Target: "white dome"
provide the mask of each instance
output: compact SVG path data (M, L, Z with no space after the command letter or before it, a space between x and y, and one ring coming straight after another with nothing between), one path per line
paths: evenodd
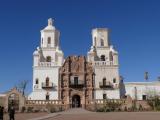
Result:
M53 21L55 21L51 19L53 18L49 18L48 21L48 26L43 29L46 30L55 30L55 27L53 25Z
M39 53L36 49L33 54L34 55L39 55Z

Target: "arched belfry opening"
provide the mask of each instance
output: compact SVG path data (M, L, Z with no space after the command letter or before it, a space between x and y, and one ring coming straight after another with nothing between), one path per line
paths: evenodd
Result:
M105 55L101 55L101 59L100 57L101 61L105 61Z
M72 108L77 108L81 107L81 100L79 95L73 95L72 98Z
M100 39L100 42L101 46L104 46L104 40L102 39Z
M46 80L46 87L50 86L49 85L49 77L47 77Z
M46 62L51 62L51 56L47 56L46 58Z
M51 44L51 37L48 37L47 42L49 44Z

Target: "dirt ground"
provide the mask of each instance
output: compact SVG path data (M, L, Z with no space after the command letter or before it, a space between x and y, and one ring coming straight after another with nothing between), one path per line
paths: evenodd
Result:
M29 120L27 119L35 118L43 116L48 115L48 113L16 113L15 116L15 120ZM4 120L9 120L9 118L8 114L5 114L4 116Z
M43 113L20 113L16 114L15 119L16 120L27 120L33 118L39 118L43 117L47 115L52 116L49 118L43 120L160 120L160 112L116 112L98 113L86 111L78 110L74 109L76 110L74 110L51 114ZM9 114L5 114L4 120L9 120L8 115Z
M52 118L46 119L47 120L160 120L160 112L112 112L108 113L95 113L79 114L64 114L58 115Z

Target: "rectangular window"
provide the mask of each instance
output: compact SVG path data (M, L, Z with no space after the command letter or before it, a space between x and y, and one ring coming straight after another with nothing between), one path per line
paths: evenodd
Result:
M36 80L36 84L39 84L39 80L37 78Z
M146 95L142 95L142 100L147 100L147 96Z
M48 42L47 40L48 44L51 44L51 37L48 37Z
M78 77L74 77L74 85L78 85Z
M94 90L92 93L92 99L94 99Z
M46 100L49 100L49 95L46 95Z
M107 97L107 95L105 94L103 94L103 99L106 99Z
M106 86L106 78L103 78L103 86Z
M113 83L116 83L116 78L114 78L113 81Z

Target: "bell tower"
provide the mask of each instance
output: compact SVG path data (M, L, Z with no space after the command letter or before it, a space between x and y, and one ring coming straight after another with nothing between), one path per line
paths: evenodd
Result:
M50 17L48 20L48 24L45 28L40 31L41 33L40 46L34 51L33 56L33 92L29 95L29 99L34 100L53 100L58 99L58 86L59 74L59 70L62 65L64 60L64 56L63 52L60 48L59 41L60 33L55 27L53 24L53 21Z
M47 26L42 30L41 31L41 47L44 48L58 48L59 46L59 40L60 32L56 29L55 28L53 25L53 21L52 18L49 18L48 21L48 26Z
M103 96L107 96L110 99L118 99L120 98L119 91L119 68L118 57L118 53L113 47L110 43L110 30L106 28L96 28L92 30L92 45L90 50L88 53L88 61L91 62L94 68L95 74L95 90L94 95L95 93L95 99L103 99Z
M99 47L109 47L109 29L101 28L95 28L97 29L93 29L92 32L92 46L95 46L96 48Z

